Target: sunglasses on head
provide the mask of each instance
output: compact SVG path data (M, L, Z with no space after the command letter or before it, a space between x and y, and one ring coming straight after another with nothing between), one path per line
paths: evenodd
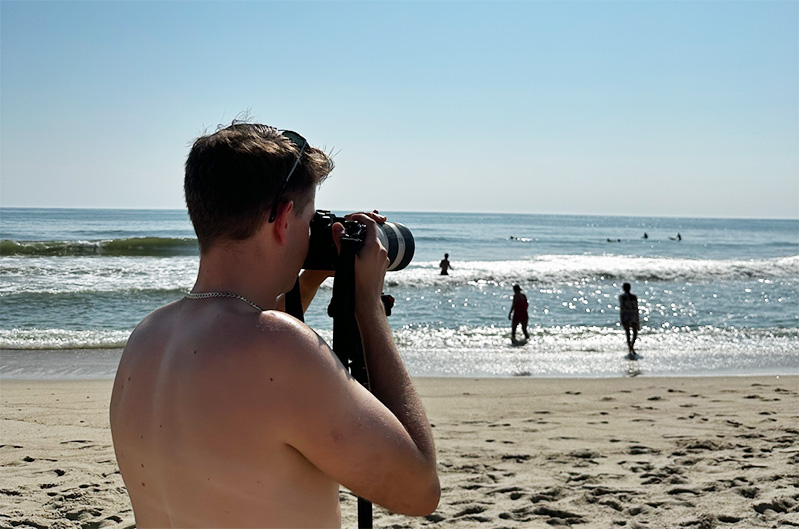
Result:
M297 157L291 169L281 183L276 191L272 211L268 220L269 223L275 222L280 196L297 167L301 159L303 152L307 145L307 141L300 135L293 131L283 130L279 132L285 137L290 140L293 144L299 148Z

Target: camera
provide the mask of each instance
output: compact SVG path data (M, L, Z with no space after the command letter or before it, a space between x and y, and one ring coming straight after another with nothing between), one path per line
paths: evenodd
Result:
M342 223L345 229L345 237L358 240L362 243L366 234L366 225L339 217L326 210L317 210L314 215L310 224L310 231L309 250L303 268L310 270L335 270L338 257L332 234L332 225L336 222ZM377 234L380 241L386 250L389 261L388 271L402 270L411 262L415 249L414 239L409 229L400 223L386 222L377 226Z

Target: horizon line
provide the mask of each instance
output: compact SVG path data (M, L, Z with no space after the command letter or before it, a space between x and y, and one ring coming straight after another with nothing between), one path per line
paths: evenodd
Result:
M604 217L656 218L683 219L710 220L767 220L800 222L800 215L794 218L788 217L755 217L737 216L725 217L710 215L644 215L617 213L604 214L590 213L537 213L514 211L435 211L410 209L406 210L383 210L389 213L425 213L430 214L437 213L463 215L517 215L540 216L571 216ZM57 210L87 210L110 211L181 211L186 212L186 208L154 207L80 207L58 206L4 206L0 205L0 209ZM343 211L349 208L327 208L332 211L337 210Z

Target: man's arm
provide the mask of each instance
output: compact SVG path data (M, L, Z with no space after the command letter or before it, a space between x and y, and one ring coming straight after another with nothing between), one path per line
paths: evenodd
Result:
M378 241L376 233L377 229L374 216L354 215L353 219L367 225L367 234L356 261L355 311L363 346L372 394L391 411L403 426L419 450L417 455L420 473L427 474L428 484L422 490L431 491L430 498L435 499L429 511L433 511L438 503L440 493L433 436L424 408L397 349L380 297L383 289L383 279L388 265L387 252Z
M371 306L364 306L356 309L370 382L370 391L396 418L404 428L415 446L416 452L409 468L416 474L415 480L421 497L414 500L420 505L409 505L408 514L423 515L433 512L438 504L440 495L439 482L436 467L436 456L433 435L423 404L403 363L392 337L387 318L382 304L379 300ZM393 473L381 477L386 481L395 479ZM410 494L407 489L403 494Z
M315 467L356 494L397 513L412 515L426 515L436 509L440 495L433 436L425 411L395 346L380 297L388 259L376 236L375 220L364 215L355 215L351 218L367 225L367 236L356 261L356 316L362 337L373 394L368 392L346 370L325 343L299 322L277 316L288 331L270 335L271 348L281 351L279 372L288 374L280 385L281 413L286 443L296 449ZM342 231L341 225L334 225L334 237L338 242Z
M269 372L269 383L260 383L259 396L248 400L269 405L278 416L277 422L252 424L254 428L265 428L262 437L279 436L320 471L356 494L397 513L420 516L433 512L438 504L440 493L432 434L424 409L392 342L382 306L375 306L372 311L364 310L359 320L361 325L372 324L376 327L363 333L371 380L375 393L370 393L347 372L331 349L305 325L279 312L263 313L268 322L262 327L271 329L268 345L278 355L261 355L251 371Z

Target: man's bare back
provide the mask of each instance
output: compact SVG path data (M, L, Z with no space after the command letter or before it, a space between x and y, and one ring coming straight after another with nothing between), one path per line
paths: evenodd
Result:
M303 324L278 311L259 312L237 299L206 301L181 300L156 311L143 321L131 336L120 363L111 400L111 422L117 458L137 517L137 527L338 527L340 523L338 483L398 512L415 513L400 498L417 501L411 491L402 492L424 465L411 438L395 417L344 370L328 346Z
M142 323L131 338L122 359L112 397L111 416L118 461L124 475L135 476L128 488L139 527L226 527L241 526L276 527L339 527L338 484L319 470L287 442L286 415L293 407L286 392L293 384L291 377L302 369L290 354L277 348L257 347L260 339L269 342L271 334L280 334L288 317L269 312L262 315L237 299L211 304L182 300L159 310ZM257 337L249 331L256 320L266 328ZM295 506L291 509L275 510L274 505Z

